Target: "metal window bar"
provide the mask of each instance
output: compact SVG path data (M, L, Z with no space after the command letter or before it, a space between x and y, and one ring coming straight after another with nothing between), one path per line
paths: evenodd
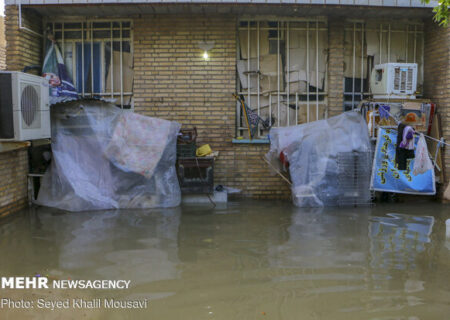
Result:
M113 76L114 72L113 53L113 46L114 42L113 35L113 22L110 22L110 65L111 73ZM114 82L113 77L111 77L111 99L115 98L114 97Z
M60 36L56 40L61 42L62 52L64 59L66 54L66 46L72 47L72 75L74 84L77 84L77 78L81 76L81 91L80 96L101 96L120 97L120 104L123 109L124 103L124 97L132 97L134 92L124 92L123 65L123 45L125 42L129 45L130 54L133 54L133 42L132 40L133 32L132 20L126 19L116 19L112 21L109 19L84 19L83 21L73 18L68 18L63 21L56 21L44 20L44 26L50 24L54 34L58 33ZM120 54L120 91L114 89L114 40L119 40ZM94 43L99 43L100 60L102 64L100 67L100 92L96 92L95 88L94 73ZM106 93L105 56L105 45L110 42L110 71L111 77L110 90ZM90 48L90 67L88 71L85 70L85 43L89 40ZM81 43L81 66L79 66L81 75L77 73L77 43ZM87 71L91 77L91 90L87 92L85 77ZM93 25L97 22L103 22L110 25L107 27L98 27ZM78 38L73 35L66 37L67 32L78 32L82 35ZM105 37L100 34L94 35L97 31L109 31L109 36ZM114 32L119 32L119 36L114 36ZM126 29L128 36L123 36ZM79 27L73 26L78 23ZM128 25L124 26L125 21Z
M405 40L406 43L405 48L405 61L408 62L408 58L409 44L409 26L407 23L406 27Z
M360 84L361 100L363 100L364 96L363 97L364 87L364 55L364 43L365 37L364 39L365 34L364 27L364 23L361 23L361 73ZM369 70L367 70L367 78L369 78ZM354 105L353 104L352 109L354 108Z
M236 125L236 136L242 136L243 131L242 126L243 128L242 121L243 121L241 111L241 104L236 100L235 104L236 110L235 127ZM238 32L236 33L236 37L235 39L237 48L236 53L236 61L240 60L241 45L240 44L240 33ZM242 87L240 80L236 81L236 91L241 95L243 90ZM239 78L239 74L237 69L235 73L237 79L240 79Z
M251 34L250 31L250 21L248 21L247 24L247 73L247 86L248 96L248 100L247 102L249 107L251 107L251 95L250 93L252 88L251 87L250 65L251 58L250 41Z
M270 37L271 45L276 44L276 66L277 78L276 91L267 92L268 102L268 119L272 122L273 95L276 95L276 118L275 126L286 126L299 123L299 112L306 104L307 122L321 118L319 106L324 106L324 114L326 118L327 94L326 72L324 84L320 82L319 61L320 46L319 39L319 33L328 31L325 19L277 19L271 24L259 23L263 20L253 19L243 20L238 27L237 47L238 45L237 60L242 59L239 36L246 35L246 47L247 60L245 64L247 68L246 78L248 85L247 89L243 90L240 81L237 81L238 94L246 96L246 102L248 106L256 107L255 111L260 117L267 112L261 113L266 106L261 103L262 94L260 85L261 49L261 31L268 31L273 33ZM305 33L307 38L306 62L307 66L306 75L306 92L292 92L289 74L291 66L291 31L297 31ZM237 105L237 134L241 135L246 131L239 105ZM311 71L313 72L317 83L314 91L310 91ZM250 59L254 58L256 50L256 64L257 72L253 72ZM252 86L251 76L255 73L257 77L254 82L257 87L255 91ZM258 131L258 138L263 138L264 132L261 125ZM290 105L295 103L295 113L290 110ZM315 117L313 118L311 112L311 107L315 108ZM291 23L300 21L304 22L303 26ZM315 104L311 103L311 97L315 97ZM324 86L324 90L319 91L320 84ZM316 70L310 70L312 62ZM286 82L281 78L286 74ZM282 81L286 88L282 89ZM285 41L282 48L281 40ZM315 63L313 63L313 54L315 58ZM295 120L291 119L295 114ZM251 38L256 36L256 40ZM252 45L257 47L252 49ZM274 36L276 32L276 40Z
M85 78L84 61L84 22L82 22L82 40L81 38L82 44L82 48L81 52L82 56L82 82L82 95L84 98L85 94Z
M64 24L62 24L62 54L63 60L65 63L65 48L64 33Z
M354 109L355 88L355 76L356 56L356 23L353 23L353 37L352 41L353 47L352 68L352 109Z
M290 106L289 108L290 102L290 79L289 75L290 69L290 37L289 26L289 22L290 21L286 22L286 30L287 34L286 39L286 47L285 51L287 56L287 65L286 72L287 86L286 90L287 94L286 93L287 111L287 126L290 126Z
M305 68L307 69L306 74L307 84L306 82L307 92L307 122L310 122L310 107L309 103L310 95L309 89L310 79L309 60L310 60L309 53L309 28L310 24L309 21L305 24L307 24L306 33L306 47L307 45L306 54L307 54L306 63L307 67Z
M280 54L280 23L281 22L277 21L277 126L280 127L280 76L279 78L280 72L280 66L279 62Z
M414 28L414 48L413 53L414 55L413 62L416 63L416 55L417 39L417 25L415 25Z
M319 94L319 61L318 63L319 57L319 46L318 27L318 22L316 19L316 28L315 32L316 38L316 120L320 119L319 118L319 100L318 102L319 97L318 92Z
M257 70L261 69L260 68L259 55L260 57L260 23L258 20L257 25ZM256 73L257 81L257 100L258 116L261 116L260 111L260 79L259 72ZM258 134L260 135L261 134L260 130L258 130Z
M120 96L121 108L123 109L124 104L123 97L123 46L122 31L123 33L122 26L122 22L118 22L120 23L120 82L121 88L120 92L121 92Z
M388 24L388 53L387 62L390 63L391 53L390 55L391 47L391 24Z
M391 38L393 33L400 33L404 36L405 50L405 62L410 63L408 62L418 63L421 71L423 70L424 48L424 41L423 30L417 30L419 26L423 26L423 23L411 23L405 22L405 27L401 27L400 29L393 29L391 24L386 22L382 23L375 29L366 28L364 21L353 21L351 27L346 27L346 31L352 31L352 56L352 90L349 92L344 90L344 97L351 98L351 106L353 110L359 102L355 97L359 97L360 101L370 96L372 94L364 89L364 49L365 33L371 31L377 31L379 35L379 64L385 63L391 61ZM356 32L361 32L361 79L361 87L358 93L355 88L356 73L355 75L356 57ZM413 38L413 58L410 62L409 52L410 34ZM383 58L383 37L386 37L387 41L387 56ZM418 53L417 45L418 41L421 41L421 49ZM370 70L367 70L366 78L370 78ZM383 28L385 24L388 24L387 28ZM423 77L423 73L419 76ZM417 82L421 82L420 78Z
M91 50L90 58L90 62L91 80L91 98L93 95L94 90L95 92L94 83L94 56L93 58L94 53L93 46L94 48L93 37L93 24L91 21L90 26L90 52ZM84 79L83 80L84 82Z
M380 24L379 39L380 39L379 44L379 48L380 52L379 57L379 64L383 63L382 62L382 44L383 28L383 24Z

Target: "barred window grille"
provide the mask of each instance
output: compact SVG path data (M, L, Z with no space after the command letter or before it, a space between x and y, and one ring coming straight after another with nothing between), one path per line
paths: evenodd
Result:
M108 98L115 101L115 103L123 108L132 108L133 84L133 61L132 20L116 20L112 21L99 19L78 21L68 19L68 21L45 21L46 30L53 34L60 48L69 75L72 79L80 97L97 97Z
M327 94L328 27L326 18L299 18L271 20L252 18L244 18L238 23L237 56L237 92L244 98L247 105L261 118L270 122L274 128L294 125L326 118ZM237 136L247 136L247 128L241 105L237 102ZM257 138L265 138L269 130L260 125L258 129Z
M371 97L369 86L370 73L375 65L393 62L406 63L418 63L418 77L417 81L419 92L423 82L424 37L423 34L423 25L421 22L401 21L391 21L383 22L350 20L346 22L344 41L344 111L355 109L360 101Z

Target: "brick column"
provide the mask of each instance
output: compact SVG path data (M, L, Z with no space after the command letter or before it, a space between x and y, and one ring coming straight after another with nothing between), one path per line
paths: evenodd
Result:
M0 17L0 70L2 70L6 69L6 45L4 29L4 19L1 15Z
M446 142L450 142L450 27L444 28L439 26L430 19L425 26L424 79L424 93L425 97L429 98L437 104L438 113L440 114L442 131ZM450 148L446 146L444 159L446 176L447 183L450 179Z
M28 156L26 148L20 150L0 153L0 219L8 215L24 208L28 205L27 181L28 165Z
M328 26L329 57L328 60L328 117L337 115L343 112L344 72L344 24L343 19L330 19Z
M19 16L18 7L10 5L5 7L5 30L7 46L6 47L6 63L8 71L21 71L25 66L34 65L41 65L43 60L42 53L43 38L29 32L19 29ZM42 34L42 20L41 16L34 12L26 9L22 9L22 25L34 31Z
M27 186L28 160L27 148L18 150L0 153L0 218L2 218L28 206ZM6 68L10 71L21 71L26 65L42 65L42 50L43 38L19 29L19 14L17 6L6 6L5 15L6 56ZM39 33L42 33L42 21L41 16L29 10L22 10L23 25Z

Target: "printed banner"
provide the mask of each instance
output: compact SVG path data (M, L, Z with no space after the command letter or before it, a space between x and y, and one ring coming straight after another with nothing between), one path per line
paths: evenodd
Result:
M43 77L47 79L49 83L50 105L61 102L78 99L78 94L69 75L65 66L63 58L59 49L55 42L51 42L48 48L44 61L43 67L42 69Z
M407 170L398 170L395 162L397 130L387 129L380 128L376 147L371 180L371 190L398 193L433 195L436 193L435 184L435 179L434 170L429 170L422 174L415 176L413 173L414 159L408 159ZM417 145L418 137L415 138L415 148Z

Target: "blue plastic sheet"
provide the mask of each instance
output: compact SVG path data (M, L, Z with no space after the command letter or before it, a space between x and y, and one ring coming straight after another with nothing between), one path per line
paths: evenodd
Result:
M398 193L432 195L436 194L435 181L435 177L434 170L429 170L422 174L415 176L413 173L414 159L408 159L407 170L398 170L395 161L397 130L380 128L376 148L371 181L371 190L380 191ZM417 145L418 137L415 140L415 146Z

